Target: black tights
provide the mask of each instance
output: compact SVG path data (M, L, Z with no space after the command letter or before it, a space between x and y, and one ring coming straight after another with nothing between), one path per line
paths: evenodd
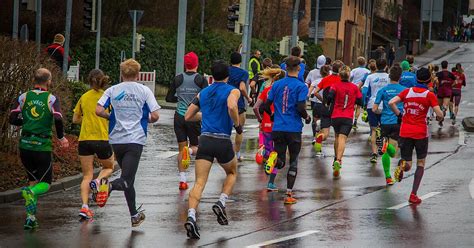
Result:
M274 142L274 148L278 155L278 158L276 166L279 170L285 166L286 158L286 151L288 148L290 159L289 157L290 167L287 176L287 189L292 189L294 185L296 179L297 173L297 161L301 148L301 133L297 133L285 132L274 131L272 134L272 138Z

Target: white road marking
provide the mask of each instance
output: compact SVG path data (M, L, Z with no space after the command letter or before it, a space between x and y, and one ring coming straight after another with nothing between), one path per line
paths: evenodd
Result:
M307 231L284 237L277 239L271 240L256 244L248 246L246 247L249 248L256 248L273 244L278 243L285 241L302 237L310 235L316 233L320 232L316 230L310 230L308 231Z
M158 152L158 155L154 157L159 158L170 158L174 156L178 155L178 152L170 151L167 151L163 152Z
M459 132L459 136L458 145L466 145L465 140L465 132L461 130Z
M253 125L246 125L243 127L251 129L256 128L258 128L260 126L257 124Z
M471 180L469 186L469 191L472 199L474 199L474 178L472 179Z
M407 206L411 204L407 201L407 202L388 208L387 209L393 210L397 210ZM422 200L424 200L434 196L441 193L442 192L431 192L429 193L424 195L419 198Z

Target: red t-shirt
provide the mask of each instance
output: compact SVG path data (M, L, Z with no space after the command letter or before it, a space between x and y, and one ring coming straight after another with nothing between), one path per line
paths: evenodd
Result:
M456 72L452 72L456 79L453 85L453 89L457 89L461 90L462 87L465 86L465 81L466 79L464 74L462 73Z
M353 119L356 100L362 98L361 92L356 85L349 82L345 82L339 81L331 85L330 92L334 90L335 96L331 118L344 118Z
M271 120L269 115L265 112L264 111L262 118L261 127L260 125L261 131L271 133L272 131L273 124ZM266 88L265 88L260 95L259 98L261 100L265 103L268 97L268 93L272 87L271 86ZM271 111L274 112L274 107L272 103L271 107Z
M328 93L329 93L329 87L331 87L334 83L342 81L341 80L339 75L336 75L332 74L323 78L319 84L316 86L320 89L323 90L322 94L323 98L326 98Z
M426 89L417 87L414 87L403 90L398 96L402 99L401 100L404 104L404 113L401 125L400 132L400 137L416 139L423 139L428 137L428 127L426 121L427 113L430 107L438 106L438 102L435 94Z

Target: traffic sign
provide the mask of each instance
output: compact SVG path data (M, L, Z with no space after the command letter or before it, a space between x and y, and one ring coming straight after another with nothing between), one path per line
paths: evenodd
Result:
M432 3L432 22L442 22L443 20L443 16L444 0L423 0L423 12L422 10L423 16L423 21L428 22L430 21L430 14L431 12L430 7Z
M134 14L133 15L134 11L136 11L136 23L138 24L142 17L144 12L143 10L133 10L129 10L129 14L133 22Z

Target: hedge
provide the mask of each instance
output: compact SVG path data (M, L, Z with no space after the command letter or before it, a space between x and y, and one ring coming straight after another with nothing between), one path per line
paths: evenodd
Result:
M145 28L137 31L144 35L146 41L144 51L136 54L136 59L142 64L142 71L149 71L156 70L157 74L157 83L168 85L175 75L176 37L176 30L165 30ZM212 61L219 59L223 59L229 61L230 54L238 48L241 42L241 36L230 32L222 31L211 31L202 35L198 33L187 33L186 38L186 51L193 51L198 54L200 61L199 73L205 72L209 74L209 69ZM118 82L119 76L120 50L126 51L127 57L131 57L131 34L114 37L102 38L101 43L101 61L100 68L110 75L114 82ZM87 40L72 48L75 61L79 60L81 63L81 77L85 78L87 74L95 65L95 39ZM252 39L252 49L258 49L262 51L263 57L269 57L273 59L274 63L278 63L282 61L282 56L278 54L276 41L265 41L257 39ZM317 57L322 53L320 46L311 43L306 49L311 56L305 56L308 65L313 66Z

